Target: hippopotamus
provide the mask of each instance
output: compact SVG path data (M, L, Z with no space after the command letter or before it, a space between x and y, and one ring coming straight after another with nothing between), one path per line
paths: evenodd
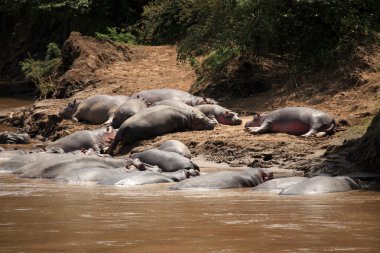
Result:
M130 98L127 96L121 96L99 95L94 95L80 102L74 101L73 103L69 103L59 114L62 118L67 119L71 119L75 121L86 121L93 124L110 124L114 116L114 112L122 103L126 102Z
M198 109L208 117L212 119L215 119L218 123L226 125L240 125L242 124L242 120L238 117L238 114L221 106L217 105L209 104L205 104L207 105L199 105L194 107Z
M199 172L199 167L189 159L179 154L174 152L170 152L156 149L150 149L145 151L137 153L132 154L131 157L133 159L138 159L142 162L147 164L154 165L158 166L164 172L173 172L179 170L198 170Z
M33 178L44 178L53 179L61 175L77 170L83 170L86 168L96 168L113 169L118 168L125 167L125 159L106 158L94 156L81 155L65 154L49 154L49 156L41 156L36 162L27 164L23 166L14 172L16 174L20 174L20 177Z
M170 152L174 152L179 154L189 159L191 159L191 153L187 146L181 142L177 140L168 140L161 144L157 149L164 151Z
M165 105L174 107L175 108L183 109L187 110L186 109L191 111L194 110L194 107L187 104L179 100L166 99L166 100L159 101L154 103L149 106L151 107L161 105Z
M48 145L45 149L54 149L58 148L62 149L66 152L71 152L77 150L88 149L92 148L94 150L99 151L103 148L108 147L116 135L116 130L109 126L98 129L94 130L85 130L79 131L64 137Z
M0 144L29 144L31 140L29 134L25 133L17 133L5 132L1 132L0 135Z
M131 98L122 104L115 110L113 119L111 125L114 128L119 128L122 123L129 118L134 115L138 112L147 108L147 106L146 102L141 99L135 99Z
M279 193L281 195L303 195L323 193L342 192L360 189L359 183L358 185L353 179L343 176L336 177L324 176L317 176L315 177L307 179L292 185L286 188Z
M189 93L184 91L173 89L152 89L150 90L146 90L138 92L132 95L131 98L143 98L148 102L151 104L156 103L156 102L169 99L174 100L178 100L183 102L191 106L194 106L202 104L216 104L216 101L210 98L200 97L192 95Z
M335 120L329 115L321 111L305 107L288 107L273 111L267 114L255 114L252 121L247 122L245 125L246 130L250 133L255 134L271 132L278 133L285 133L293 135L300 135L304 137L308 137L314 135L318 137L322 137L328 134L332 134L336 126Z
M55 181L63 182L72 184L73 183L100 183L108 178L117 177L115 176L123 177L127 177L128 173L125 167L114 168L94 167L84 167L78 169L69 171L65 173L60 174L54 178L54 182Z
M305 180L309 179L305 177L301 177L295 176L297 177L292 177L278 178L267 181L257 186L252 189L253 191L264 192L272 192L279 193L290 186L294 185Z
M197 177L193 177L184 180L170 187L169 189L177 190L186 189L202 188L203 189L221 189L232 188L249 187L253 187L258 185L269 179L273 178L273 173L266 171L268 170L257 168L248 168L241 171L224 171L202 175Z
M173 132L189 130L212 130L216 123L208 119L202 112L183 110L168 106L159 106L151 107L139 112L125 121L120 127L109 149L109 154L113 154L114 150L121 141L124 144L131 144L137 141Z
M15 151L13 152L9 151L5 151L1 153L5 155L0 157L0 170L11 172L15 171L16 170L27 164L28 164L36 162L44 157L49 157L50 160L53 156L54 157L52 153L37 152L29 151L32 153L30 153L23 151Z

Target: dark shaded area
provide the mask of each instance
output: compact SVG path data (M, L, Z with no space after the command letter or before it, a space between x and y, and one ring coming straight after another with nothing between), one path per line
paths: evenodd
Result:
M376 173L380 173L380 111L374 118L371 123L365 135L357 141L357 147L351 152L348 154L347 158L356 163L365 171Z
M17 0L11 1L5 0L0 2L0 33L2 37L0 41L0 79L22 79L19 62L29 57L37 59L42 59L46 51L46 46L51 42L55 42L62 45L72 31L78 31L86 35L94 35L95 32L105 32L106 27L126 27L134 24L140 19L143 7L150 0L133 0L129 1L115 0L85 1L57 0L53 1L43 0L34 1L30 0L26 1Z

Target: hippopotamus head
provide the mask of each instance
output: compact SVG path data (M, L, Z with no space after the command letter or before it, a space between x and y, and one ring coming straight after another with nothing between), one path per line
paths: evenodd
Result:
M218 122L222 124L229 125L238 125L242 124L242 120L239 118L237 113L230 111L225 111L222 116L218 118Z
M114 129L110 126L108 126L104 129L102 129L103 133L102 137L103 143L108 144L110 144L112 142L116 135L117 131L117 130Z
M69 102L67 106L61 111L59 112L59 116L65 119L71 119L75 112L77 108L77 104L78 105L76 100L72 103Z
M199 111L193 111L193 115L190 128L193 130L210 130L214 129L215 125L216 125L217 121L213 120L210 119L201 112Z
M255 113L253 116L253 117L252 121L248 121L245 125L245 128L250 127L257 127L261 126L261 125L263 122L265 118L266 114Z

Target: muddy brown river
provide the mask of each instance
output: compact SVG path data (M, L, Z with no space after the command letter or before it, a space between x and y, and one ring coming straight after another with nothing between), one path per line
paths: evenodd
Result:
M380 252L380 192L359 191L311 196L280 196L272 194L254 193L250 189L236 190L174 191L166 190L167 185L140 186L125 188L82 185L59 184L46 180L20 179L8 173L0 173L0 252L127 252L180 252L184 253L237 252Z

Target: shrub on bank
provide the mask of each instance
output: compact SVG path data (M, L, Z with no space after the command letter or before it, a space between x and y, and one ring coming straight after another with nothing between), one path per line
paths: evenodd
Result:
M55 87L53 82L52 77L56 72L61 62L61 51L56 43L50 43L47 47L47 51L46 56L44 60L35 60L30 57L20 62L22 72L24 73L25 77L35 83L38 88L40 94L40 98L46 98L52 95L54 91Z

